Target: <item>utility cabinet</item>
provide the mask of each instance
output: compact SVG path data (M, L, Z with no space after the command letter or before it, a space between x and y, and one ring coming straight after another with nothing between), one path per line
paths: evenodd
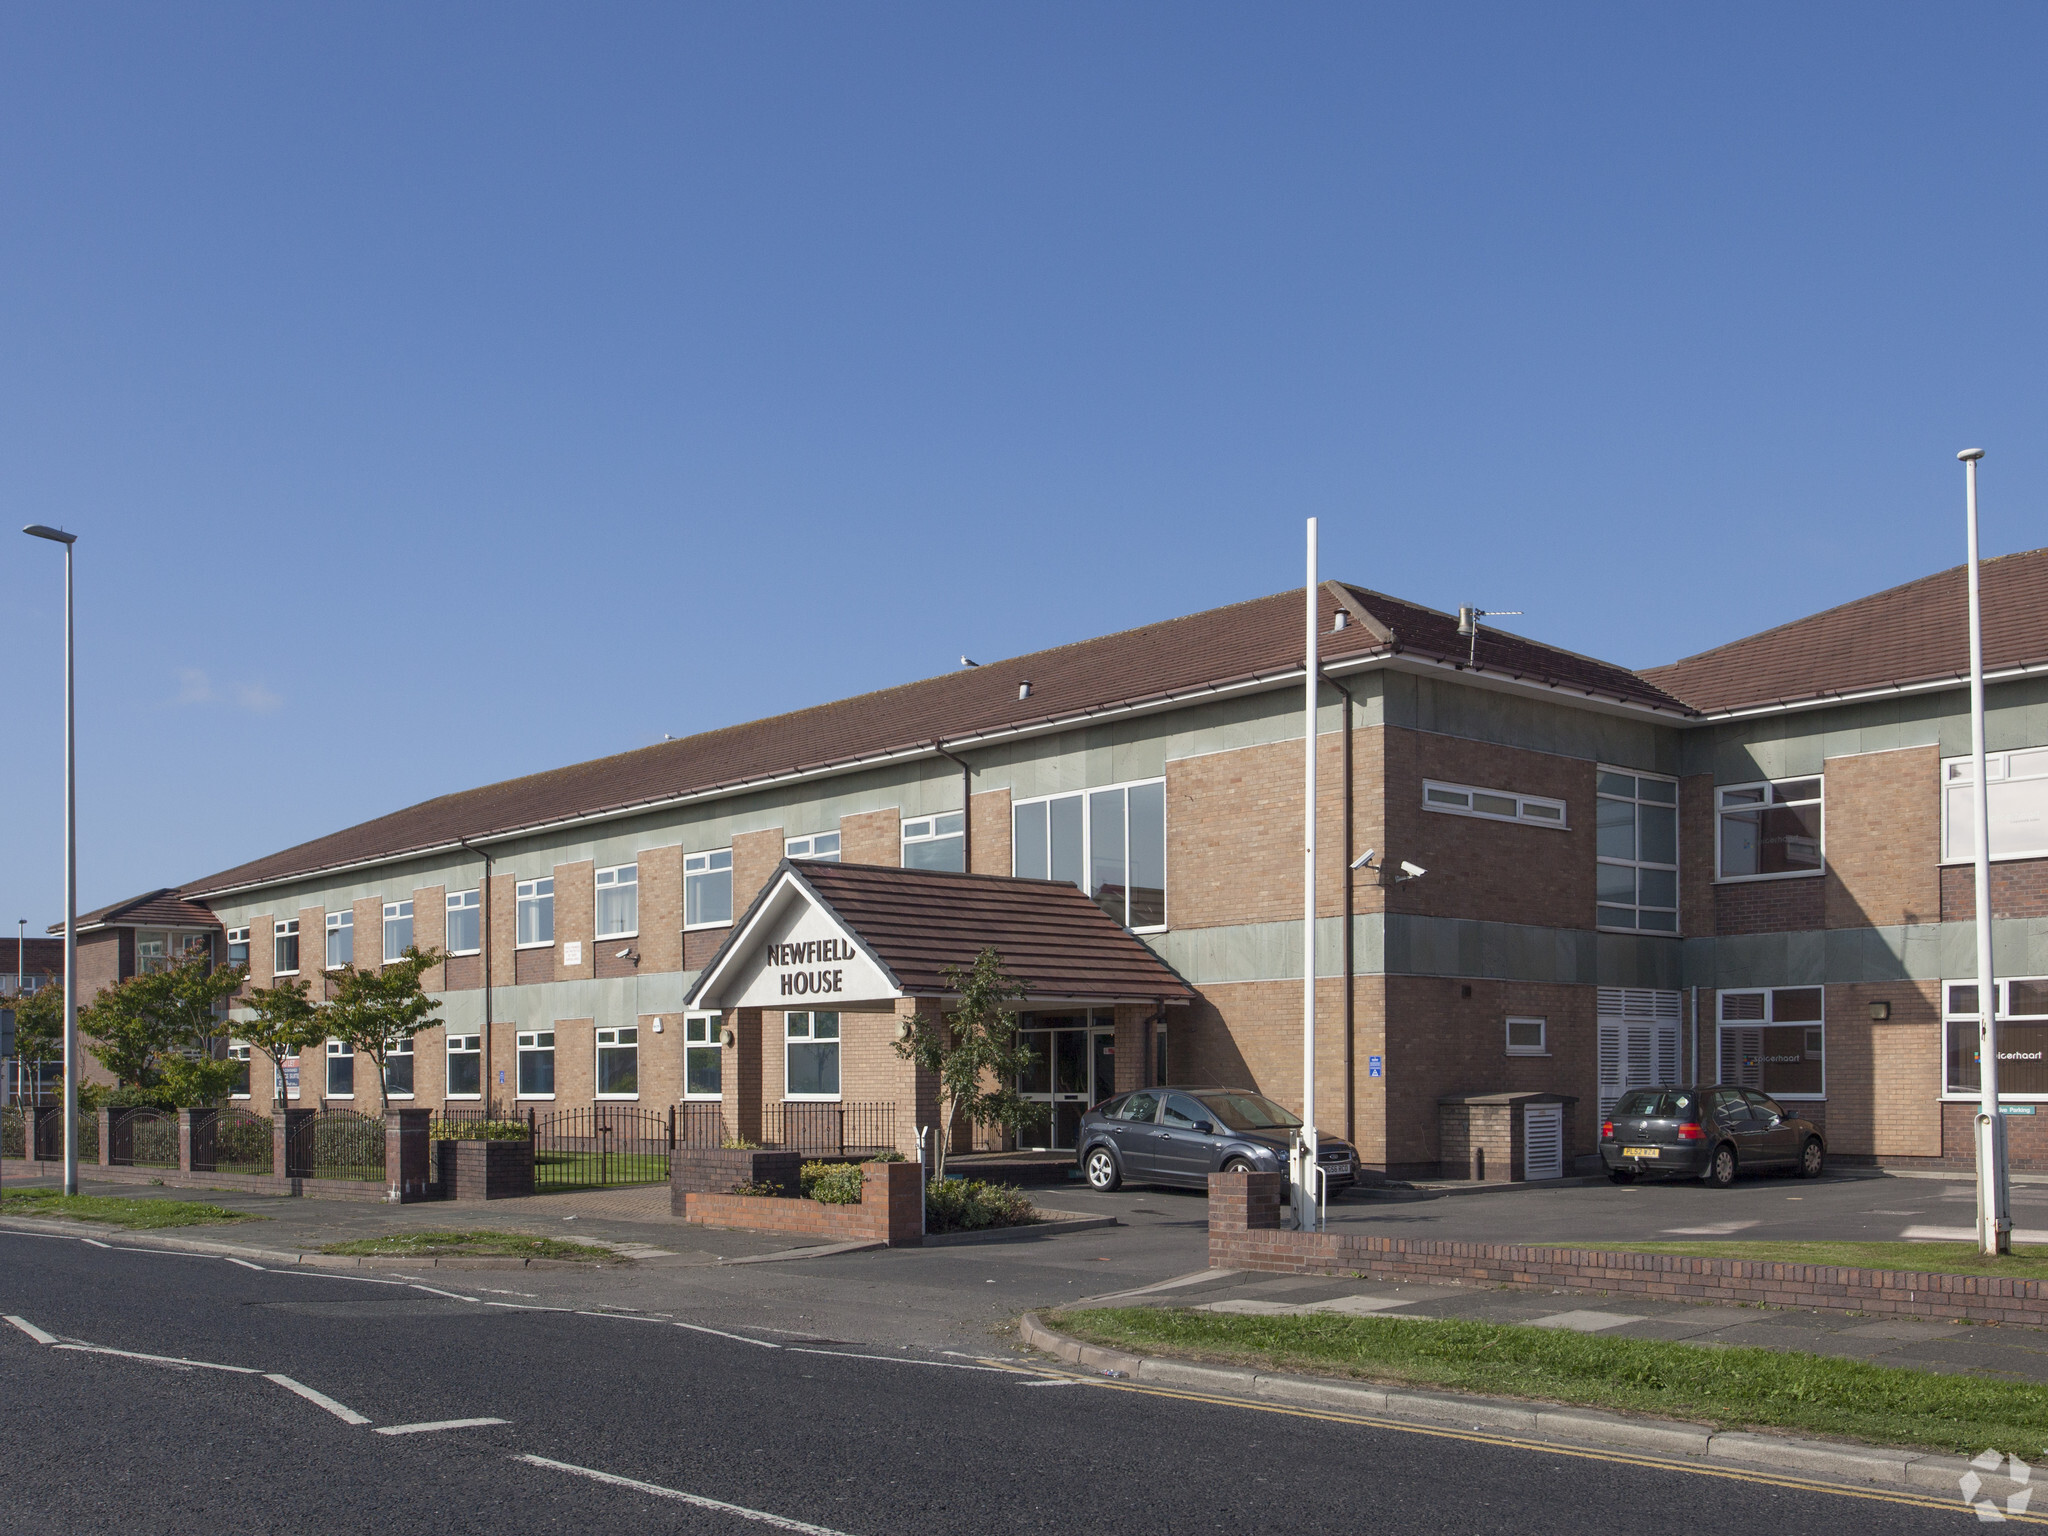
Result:
M1565 1174L1573 1127L1574 1096L1543 1092L1498 1092L1443 1095L1439 1099L1440 1177L1506 1183L1560 1178Z

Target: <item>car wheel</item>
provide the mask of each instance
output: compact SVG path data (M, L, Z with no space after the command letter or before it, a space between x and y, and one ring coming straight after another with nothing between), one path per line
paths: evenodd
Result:
M1727 1188L1735 1182L1737 1171L1737 1159L1733 1147L1724 1144L1715 1150L1705 1178L1709 1182L1718 1188Z
M1815 1178L1821 1175L1824 1165L1824 1149L1819 1137L1808 1138L1804 1147L1798 1167L1798 1176L1802 1178Z
M1618 1167L1608 1170L1610 1181L1618 1185L1634 1184L1639 1176L1637 1169Z
M1086 1179L1091 1188L1101 1192L1112 1192L1121 1185L1121 1172L1114 1154L1107 1147L1096 1147L1089 1152L1084 1165Z
M1231 1158L1224 1166L1222 1171L1226 1173L1244 1173L1249 1174L1259 1171L1255 1164L1243 1158Z

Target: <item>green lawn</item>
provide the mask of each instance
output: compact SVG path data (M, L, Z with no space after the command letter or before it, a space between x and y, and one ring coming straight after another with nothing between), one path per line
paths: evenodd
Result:
M537 1190L550 1190L635 1185L664 1182L668 1179L667 1159L660 1154L614 1153L608 1156L594 1152L552 1152L535 1154L535 1177Z
M1156 1308L1121 1308L1058 1313L1053 1325L1079 1338L1139 1353L1212 1359L1385 1383L1535 1399L1735 1427L1751 1426L1966 1453L1994 1445L2029 1458L2048 1452L2048 1386L1970 1376L1944 1375L1797 1352L1615 1338L1524 1326L1427 1319L1358 1318L1327 1314L1267 1317Z
M66 1196L56 1189L6 1190L0 1197L0 1215L52 1217L107 1223L133 1229L149 1229L269 1219L203 1202L163 1199L99 1196Z
M390 1255L414 1257L437 1256L507 1256L623 1262L611 1250L588 1244L488 1230L433 1231L340 1242L323 1247L321 1253L368 1256Z
M2016 1279L2048 1279L2048 1245L2015 1245L2012 1254L1988 1260L1973 1243L1930 1241L1904 1242L1747 1241L1732 1239L1683 1242L1611 1242L1558 1244L1604 1251L1658 1253L1738 1260L1825 1265L1963 1275L1993 1274Z

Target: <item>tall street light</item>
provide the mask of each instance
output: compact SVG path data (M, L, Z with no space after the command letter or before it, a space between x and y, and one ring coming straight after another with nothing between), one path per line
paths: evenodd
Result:
M78 1194L77 1061L78 1057L77 1010L75 738L75 710L73 614L73 551L76 535L40 524L24 527L25 534L64 545L64 820L65 824L64 891L65 909L63 1070L64 1074L64 1161L63 1188L66 1195Z

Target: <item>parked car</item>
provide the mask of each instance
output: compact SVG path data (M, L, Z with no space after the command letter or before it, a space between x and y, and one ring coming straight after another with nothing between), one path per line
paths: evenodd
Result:
M1819 1127L1754 1089L1723 1085L1705 1088L1671 1086L1631 1090L1622 1096L1600 1128L1600 1155L1612 1181L1627 1184L1646 1174L1699 1178L1723 1188L1733 1183L1739 1171L1773 1167L1790 1168L1802 1177L1817 1177L1824 1169L1824 1140Z
M1100 1191L1114 1190L1125 1181L1206 1188L1208 1174L1220 1171L1286 1171L1291 1133L1303 1126L1300 1118L1258 1093L1246 1089L1210 1086L1148 1088L1106 1099L1081 1117L1076 1158L1089 1185ZM1357 1178L1357 1159L1352 1145L1338 1137L1318 1135L1318 1161L1331 1194L1351 1185Z

